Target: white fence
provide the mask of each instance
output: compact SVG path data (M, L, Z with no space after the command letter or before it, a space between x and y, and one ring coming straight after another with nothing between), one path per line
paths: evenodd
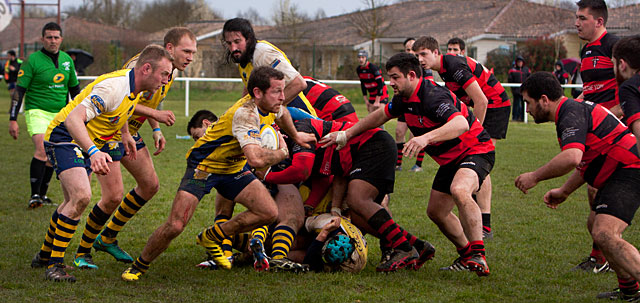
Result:
M190 82L242 82L241 78L198 78L178 77L173 81L181 81L185 82L185 116L189 117L190 91ZM360 85L360 80L319 80L322 82L329 84L358 85ZM582 84L567 84L561 86L564 88L582 88ZM78 76L78 80L95 80L98 76ZM516 87L522 84L519 83L502 83L502 86L506 88L511 87ZM528 115L524 114L524 122L527 123ZM523 107L526 114L526 102ZM444 85L444 82L438 82L439 85ZM387 86L389 83L387 80Z

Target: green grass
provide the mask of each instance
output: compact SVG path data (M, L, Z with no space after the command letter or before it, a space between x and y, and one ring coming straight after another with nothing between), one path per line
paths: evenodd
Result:
M595 302L595 294L616 287L615 274L595 275L568 271L591 251L591 242L585 227L588 210L585 188L581 189L556 211L543 206L542 196L549 189L560 184L565 178L543 182L525 196L514 187L513 180L518 174L535 169L553 157L559 150L552 123L541 125L517 123L510 125L508 139L498 143L496 166L492 172L493 184L492 226L496 237L486 243L491 276L483 279L469 273L446 273L438 271L439 267L448 266L457 255L454 248L425 214L432 179L437 168L433 160L425 159L424 171L420 173L407 172L415 160L405 159L402 172L397 173L396 189L390 202L394 217L403 227L416 235L433 243L438 250L435 258L418 271L402 271L391 274L375 273L375 266L380 256L377 240L368 235L370 263L362 273L355 275L345 273L300 275L281 273L255 273L252 268L236 268L230 271L202 271L194 267L204 256L204 250L195 244L194 235L213 221L213 195L205 196L188 227L152 265L148 273L138 283L126 283L119 278L126 266L103 253L94 253L94 259L101 269L93 271L73 271L79 281L74 284L54 283L43 281L43 270L34 270L29 267L30 260L41 244L53 209L49 206L30 211L26 208L29 192L28 175L33 149L21 115L21 137L16 141L10 138L5 127L0 133L0 142L5 148L0 167L2 197L0 201L0 254L0 294L5 302L170 302L216 301L221 302L471 302ZM176 126L162 128L168 140L167 150L153 159L162 185L160 191L125 228L119 237L121 246L137 257L151 234L166 218L185 166L184 155L193 142L189 140L176 140L176 135L186 135L183 94L176 86L163 107L176 111ZM191 113L205 107L220 115L238 96L237 88L229 87L213 91L191 89ZM366 113L358 88L352 87L343 91L354 102L361 117ZM76 250L84 224L85 213L78 231L67 251L67 263ZM50 196L55 201L63 200L59 183L54 179L51 183ZM631 226L624 237L632 243L640 243L635 226ZM125 170L124 174L125 192L136 184ZM98 201L101 192L94 177L92 204ZM0 95L0 108L8 108L8 98L4 90ZM393 134L396 121L390 121L385 128ZM149 129L146 125L142 131L144 138L151 138ZM0 120L8 121L7 113L1 113Z

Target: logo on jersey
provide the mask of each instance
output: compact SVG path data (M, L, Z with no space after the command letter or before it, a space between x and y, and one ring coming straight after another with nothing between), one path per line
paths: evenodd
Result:
M281 60L276 58L277 59L273 59L275 60L270 63L272 64L270 64L272 68L275 68L280 64Z
M261 138L259 131L260 130L254 129L252 129L248 131L246 137L245 135L245 139L253 138L256 139L260 140Z
M101 114L105 109L105 105L103 100L100 96L96 95L91 95L90 98L91 103L93 104L97 112L97 114Z
M144 99L149 100L152 98L153 95L154 94L148 91L145 91L142 96Z
M561 135L561 139L564 140L568 139L567 138L575 136L579 129L574 127L569 127L565 129L564 129Z
M195 169L193 177L193 179L198 180L204 180L208 179L208 177L212 174L198 169Z
M597 64L600 59L598 57L594 57L592 60L593 66L593 68L596 68Z
M57 73L59 74L54 75L53 80L54 83L59 83L63 81L64 81L65 77L62 73Z
M119 120L120 120L120 116L113 116L115 117L108 118L109 122L113 124L118 124Z
M18 76L19 77L20 77L24 75L24 71L21 69L20 71L19 69Z
M108 142L108 146L109 150L116 150L118 148L119 144L118 142Z
M75 150L76 156L77 158L84 159L84 157L81 150L80 151L79 147L74 147L74 152Z
M132 112L134 108L134 105L131 105L129 109L127 111L127 115L130 116L131 116Z
M62 63L62 65L66 71L70 71L70 66L71 62L67 62L69 61Z

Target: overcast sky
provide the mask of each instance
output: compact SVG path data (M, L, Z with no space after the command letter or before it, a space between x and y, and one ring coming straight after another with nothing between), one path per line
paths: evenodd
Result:
M250 7L255 8L263 18L270 19L274 7L280 0L206 0L215 10L223 14L224 19L235 17L239 11L245 11ZM300 10L311 16L315 15L319 8L322 8L327 17L339 15L357 10L365 6L360 0L291 0L291 4L296 4ZM67 6L76 6L82 1L78 0L61 0L61 5L63 9ZM38 3L56 3L56 0L40 0L36 2L32 1L27 1L27 3L31 2ZM146 2L152 2L152 0L140 0Z

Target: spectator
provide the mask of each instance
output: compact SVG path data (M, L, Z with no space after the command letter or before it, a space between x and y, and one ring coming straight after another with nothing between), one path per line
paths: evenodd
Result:
M569 83L570 76L568 72L564 69L564 65L561 60L558 60L555 65L553 73L561 84L563 85Z
M530 74L529 68L525 66L525 59L521 56L517 56L514 66L509 70L508 75L508 83L523 83L527 78ZM512 101L513 99L512 120L515 121L524 121L524 111L523 100L519 86L511 88L513 96Z

